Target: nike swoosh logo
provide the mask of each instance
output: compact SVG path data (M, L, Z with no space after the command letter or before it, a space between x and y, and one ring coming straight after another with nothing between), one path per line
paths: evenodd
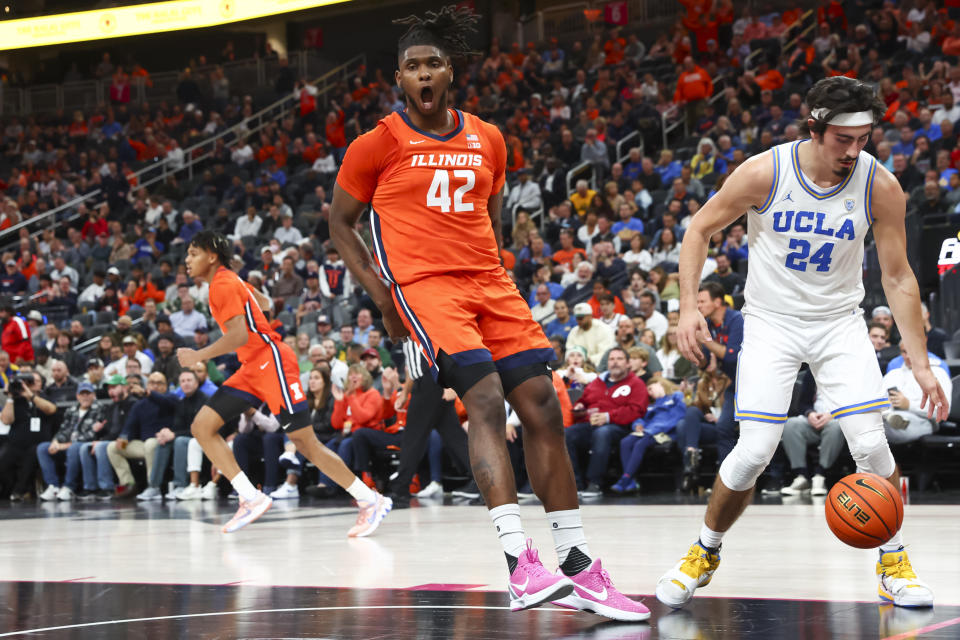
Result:
M604 601L608 598L608 593L605 585L600 592L595 592L585 587L580 585L576 585L576 588L588 594L594 598L600 601Z
M424 140L411 140L408 142L412 145L420 144L426 141Z
M527 576L523 584L519 585L511 582L511 586L519 592L525 591L526 588L529 582L529 576Z
M889 498L882 492L866 482L864 479L861 478L856 480L855 484L868 490L873 492L879 496L884 500L889 502Z
M260 369L263 370L269 365L269 362L266 362L260 366Z

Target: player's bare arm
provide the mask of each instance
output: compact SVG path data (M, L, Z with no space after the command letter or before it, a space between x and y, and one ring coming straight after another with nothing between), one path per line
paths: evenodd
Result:
M246 344L249 336L247 327L243 316L237 315L225 322L225 332L218 340L204 348L199 350L188 348L179 348L176 354L181 367L188 368L199 362L211 359L235 351Z
M680 286L680 318L678 328L679 348L684 357L693 362L706 363L699 344L709 344L711 338L705 320L697 309L697 294L710 236L743 215L749 208L762 206L769 193L774 178L771 152L767 151L748 160L734 171L721 188L695 215L684 235L679 262Z
M926 340L921 314L919 285L907 259L904 221L906 198L897 180L887 169L878 165L873 194L873 228L882 275L882 285L888 302L912 363L912 371L923 392L921 407L926 409L928 417L943 421L948 417L949 407L945 394L931 370L927 355Z
M335 183L329 221L331 238L341 255L348 270L370 296L382 313L384 325L391 339L396 341L408 336L409 332L403 324L396 309L389 289L379 275L379 269L372 256L355 229L356 224L367 205L352 196Z
M503 247L502 234L502 219L501 215L503 199L503 188L498 192L490 196L487 203L488 213L489 214L497 245L498 251L502 251Z

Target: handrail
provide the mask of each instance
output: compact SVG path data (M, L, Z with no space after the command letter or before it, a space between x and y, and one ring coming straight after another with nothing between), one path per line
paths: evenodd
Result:
M567 190L568 195L574 191L573 184L574 177L578 175L588 168L592 168L592 162L585 161L575 166L568 171L566 176ZM591 174L591 178L590 181L593 188L596 189L596 183L595 174Z
M269 123L262 119L270 112L281 106L281 111L279 115L274 114L269 122L274 121L296 107L296 101L292 94L283 97L237 124L214 136L184 149L184 164L177 168L171 168L168 159L164 157L134 173L130 176L124 176L128 181L135 180L137 188L145 187L165 179L168 175L186 171L192 176L194 165L210 157L217 141L229 136L237 135L245 131L247 135L254 134ZM97 190L37 216L30 218L0 232L0 242L18 229L24 226L40 223L53 216L92 198L101 192ZM366 54L359 54L324 74L310 83L316 85L324 82L323 93L327 92L332 88L325 83L333 76L347 71L358 63L362 65L366 63ZM211 150L205 153L198 154L194 152L206 145L211 145ZM146 174L160 171L159 175L141 180ZM249 129L249 123L259 120L259 124L253 129ZM33 231L30 236L37 236L40 231ZM286 110L282 109L285 103L290 103Z
M643 155L644 145L643 139L638 130L634 130L634 131L621 139L617 142L615 150L616 152L616 161L621 163L629 157L629 149L626 154L622 153L622 149L627 143L635 137L640 139L639 147L641 152L641 156Z
M782 51L785 53L788 48L796 43L797 39L812 29L814 25L810 25L809 27L796 36L782 47ZM758 48L750 53L744 60L743 67L746 68L748 62L752 60L757 55L765 50L761 48ZM802 24L807 18L813 14L813 9L810 9L801 15L798 19L795 24Z
M669 149L668 138L668 134L682 124L684 126L685 136L687 133L687 122L685 117L677 120L668 125L667 123L668 117L676 113L679 113L679 105L673 104L661 114L661 125L663 141L663 149Z

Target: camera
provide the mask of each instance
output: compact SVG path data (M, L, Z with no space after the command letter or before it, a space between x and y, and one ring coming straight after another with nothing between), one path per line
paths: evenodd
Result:
M24 386L33 384L34 380L33 374L28 373L26 374L18 374L9 381L8 390L9 394L13 396L18 396L22 394L24 390Z

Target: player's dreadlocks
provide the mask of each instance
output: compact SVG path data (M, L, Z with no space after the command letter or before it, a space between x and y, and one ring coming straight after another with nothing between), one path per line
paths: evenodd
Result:
M394 20L394 24L408 25L408 29L398 41L398 57L402 57L404 51L409 47L421 45L435 46L446 55L453 57L465 57L479 54L468 43L469 34L476 32L475 24L480 16L467 7L458 8L454 5L446 5L437 12L427 11L424 17L414 15Z

